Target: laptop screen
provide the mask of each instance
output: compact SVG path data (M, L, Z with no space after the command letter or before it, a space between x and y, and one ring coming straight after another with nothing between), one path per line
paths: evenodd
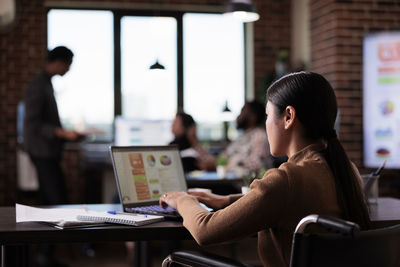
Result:
M157 201L163 193L174 191L186 191L187 187L179 152L177 146L150 146L121 147L111 146L111 153L114 170L120 197L122 204L130 204L143 203L153 201Z

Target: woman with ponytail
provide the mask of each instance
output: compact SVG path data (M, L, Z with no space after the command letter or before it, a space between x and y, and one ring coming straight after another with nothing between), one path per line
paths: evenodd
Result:
M258 232L258 252L264 266L289 266L293 233L298 222L304 217L310 214L316 214L337 217L358 223L362 229L369 229L369 215L362 193L359 174L355 166L350 162L337 137L334 128L337 111L337 104L334 92L328 81L321 75L309 72L299 72L286 75L272 84L267 91L266 115L267 113L266 127L271 154L275 156L288 156L288 162L283 164L278 168L267 171L263 178L252 183L250 192L244 195L219 196L214 194L199 192L173 192L162 195L160 202L162 206L168 205L177 209L184 219L184 226L188 229L199 244L212 244L232 240ZM215 209L215 212L208 212L199 205L199 201Z

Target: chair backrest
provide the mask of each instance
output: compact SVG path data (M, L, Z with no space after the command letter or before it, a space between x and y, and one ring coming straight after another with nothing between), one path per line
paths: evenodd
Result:
M353 266L372 267L380 266L389 267L400 267L400 225L369 231L359 231L358 225L354 223L335 218L331 218L315 215L311 215L302 219L296 229L293 239L292 253L289 267L355 267ZM236 267L248 265L218 256L196 252L181 251L170 254L163 262L163 267L178 266ZM307 225L312 224L310 223L319 225L327 229L330 229L337 233L324 233L319 234L303 233Z
M333 234L327 233L321 234L299 233L294 233L291 262L290 267L308 267L321 266L328 267L339 266L343 267L350 266L375 266L396 267L400 266L400 225L396 225L391 227L367 231L362 231L354 235L349 234L345 235L338 233Z

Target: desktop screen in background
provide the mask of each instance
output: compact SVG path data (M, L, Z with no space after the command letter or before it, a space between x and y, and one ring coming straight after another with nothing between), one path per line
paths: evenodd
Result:
M171 131L171 127L172 121L166 120L150 120L130 119L119 116L115 118L114 142L116 146L144 146L165 145L169 144L173 139L173 135Z

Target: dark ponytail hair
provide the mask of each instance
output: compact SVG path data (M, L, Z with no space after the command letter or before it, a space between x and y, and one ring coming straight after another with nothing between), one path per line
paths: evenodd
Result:
M297 72L285 76L275 82L268 88L267 95L267 100L276 106L281 115L287 106L292 106L296 111L296 116L305 128L305 137L314 140L325 139L327 143L327 147L325 151L325 158L331 169L335 178L336 189L338 202L343 214L344 219L358 223L362 229L368 229L370 221L368 211L360 185L357 174L356 174L348 157L336 136L334 125L337 113L337 105L335 93L327 80L322 76L316 73L308 72Z

